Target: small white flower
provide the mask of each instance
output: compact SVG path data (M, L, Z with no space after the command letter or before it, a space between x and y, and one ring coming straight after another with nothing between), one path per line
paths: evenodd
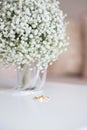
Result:
M32 33L31 35L30 33L29 38L31 38L32 40L33 36Z

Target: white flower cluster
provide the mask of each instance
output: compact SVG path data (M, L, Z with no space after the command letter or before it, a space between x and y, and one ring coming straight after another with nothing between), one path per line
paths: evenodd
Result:
M19 66L20 65L26 64L31 65L29 64L35 63L37 67L41 70L47 68L49 64L56 60L59 55L64 51L67 44L67 42L65 32L66 24L64 21L65 17L63 14L62 10L59 9L59 2L55 0L7 0L3 0L1 1L0 2L0 61L7 65L10 64L15 64Z

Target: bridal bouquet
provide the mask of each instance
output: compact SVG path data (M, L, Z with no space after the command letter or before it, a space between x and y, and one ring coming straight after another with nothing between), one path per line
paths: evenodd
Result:
M64 15L62 10L60 10L59 6L59 2L55 0L1 0L0 3L0 62L1 62L6 65L13 64L20 66L25 64L30 65L33 63L35 63L37 67L41 70L45 69L49 66L48 65L55 61L62 52L66 49L67 43L65 32L66 25L65 20L65 15Z

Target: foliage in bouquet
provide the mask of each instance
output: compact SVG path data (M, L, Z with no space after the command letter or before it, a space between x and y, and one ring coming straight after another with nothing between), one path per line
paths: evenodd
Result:
M26 64L31 65L29 64L35 63L38 68L41 69L46 69L49 64L56 60L59 55L65 50L67 43L65 32L66 24L64 20L65 19L65 15L64 15L62 10L60 10L59 6L59 2L55 0L54 1L50 0L3 0L1 1L0 2L0 61L7 65L10 64L15 64L19 66L20 65Z

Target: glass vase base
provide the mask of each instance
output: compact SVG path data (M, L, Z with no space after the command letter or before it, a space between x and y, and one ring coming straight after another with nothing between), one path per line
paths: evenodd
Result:
M29 67L25 65L23 68L17 68L17 88L16 89L20 91L28 91L32 92L30 91L36 92L34 91L42 90L45 84L46 80L46 78L47 70L43 70L43 72L39 71L41 70L39 69L34 65L32 65L32 71L28 68Z

